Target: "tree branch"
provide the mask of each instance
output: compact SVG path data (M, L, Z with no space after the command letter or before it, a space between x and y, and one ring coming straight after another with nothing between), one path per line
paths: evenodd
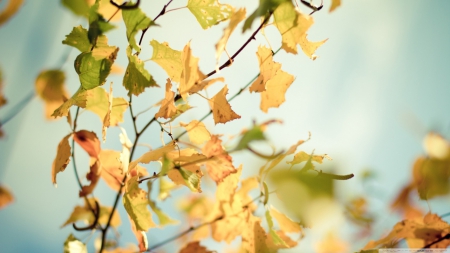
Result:
M159 14L154 18L153 22L155 22L158 18L166 13L166 8L170 5L173 0L171 0L166 4L165 4L163 8ZM150 26L150 24L148 27L143 30L142 29L142 33L139 41L139 45L140 47L144 36L146 32Z

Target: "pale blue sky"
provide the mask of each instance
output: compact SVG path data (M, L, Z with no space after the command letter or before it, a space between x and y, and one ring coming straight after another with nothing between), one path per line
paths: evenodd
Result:
M259 111L259 95L245 92L231 103L232 107L243 118L213 129L214 133L236 134L249 125L254 118L259 122L275 118L283 119L284 125L269 127L268 134L278 148L286 148L312 133L312 140L301 147L307 152L326 153L335 159L329 164L342 174L353 173L357 176L349 181L338 183L343 200L360 193L369 195L373 210L381 217L390 215L389 219L381 218L376 227L378 234L388 229L400 218L390 213L386 206L396 193L410 178L410 169L415 157L423 153L421 141L427 130L435 130L450 137L450 121L448 111L450 107L450 48L449 17L450 2L393 1L343 0L343 6L333 13L328 13L328 0L323 11L314 14L315 24L309 32L311 40L330 39L315 53L320 57L313 62L303 54L289 55L282 51L273 59L283 64L282 69L297 77L288 91L285 102L279 109L270 109L268 115ZM34 97L22 112L3 127L6 137L0 141L0 182L12 189L17 202L0 212L0 243L3 252L59 252L66 237L74 230L70 227L59 229L76 205L81 204L71 164L58 177L58 189L53 188L50 178L50 171L58 143L70 130L65 120L47 122L43 116L43 103ZM27 1L16 17L0 28L0 64L4 78L4 91L9 103L6 107L0 109L0 120L4 120L14 105L33 91L35 77L41 70L60 67L65 54L70 53L69 60L62 66L67 75L66 83L72 95L79 85L72 63L78 53L61 44L65 35L83 20L73 16L56 1ZM187 9L169 13L158 20L161 27L149 30L144 39L142 59L151 58L150 40L168 41L172 48L180 50L190 40L194 56L200 57L200 67L205 74L215 68L214 45L221 35L223 26L203 31ZM258 70L256 51L258 45L267 43L259 34L230 67L222 71L232 95L251 80ZM124 25L119 22L119 29L110 34L110 42L120 46L118 61L120 66L126 68ZM150 89L134 101L134 108L146 108L163 95L163 89ZM243 163L246 177L256 172L261 161L244 152L235 158L235 164ZM101 123L97 116L85 111L81 116L78 127L100 132ZM95 193L104 205L112 205L115 194L101 182ZM150 245L167 238L180 228L173 227L163 232L155 228L148 233ZM166 1L143 1L143 10L151 17L155 17ZM368 187L363 187L357 173L367 168L374 170L377 176ZM167 77L164 71L150 60L146 66L161 86ZM156 146L160 145L158 126L149 129L141 140ZM208 110L204 100L194 98L193 104L199 107L182 120L186 122ZM119 149L118 129L110 129L104 148ZM231 37L228 50L233 53L250 35L236 33ZM123 234L121 243L134 242L126 216L122 216L123 225L118 231ZM275 27L267 27L266 32L275 50L280 46L280 38ZM450 211L444 208L447 197L430 203L434 211L440 214ZM120 80L116 75L107 80L114 82L114 95L125 95ZM83 175L87 157L77 148L77 162ZM127 111L124 126L132 137L132 130ZM138 123L141 127L153 115L146 113ZM186 1L174 0L172 7L183 6ZM250 1L248 12L252 12L258 1ZM204 123L212 130L213 122L209 117ZM75 233L85 240L89 233ZM164 207L173 209L174 203L170 201ZM223 86L219 85L209 93L213 94ZM224 244L215 246L220 253ZM240 1L220 1L233 4ZM302 246L312 242L306 239ZM123 206L118 209L124 214Z

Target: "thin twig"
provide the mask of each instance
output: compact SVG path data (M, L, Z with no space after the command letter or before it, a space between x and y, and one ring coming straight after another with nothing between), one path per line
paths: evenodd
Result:
M163 8L159 14L154 18L153 22L155 22L158 18L166 13L166 8L170 5L173 0L171 0L166 4L165 4ZM139 45L140 47L144 36L146 32L150 26L152 24L149 24L149 26L143 30L139 41Z
M129 2L123 2L125 3L118 5L120 4L115 3L114 0L110 0L110 3L119 9L130 10L130 9L134 9L138 8L140 4L140 0L137 0L136 4L132 5L125 5Z

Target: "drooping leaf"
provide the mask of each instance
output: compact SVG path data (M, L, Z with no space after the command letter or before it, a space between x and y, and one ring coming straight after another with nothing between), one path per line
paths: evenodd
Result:
M245 18L246 13L245 9L239 9L239 10L232 13L230 19L229 25L225 28L222 37L217 43L215 47L216 47L216 60L217 64L216 69L218 69L218 63L220 59L221 54L222 54L226 47L226 45L231 34L239 23Z
M307 34L304 34L300 39L299 43L303 51L307 56L313 60L314 60L318 57L314 54L318 47L319 47L327 41L328 39L316 42L312 42L307 39Z
M294 157L292 161L287 161L287 163L293 165L297 164L310 160L320 164L322 164L323 160L324 159L333 160L326 154L322 155L318 155L308 154L303 151L301 151L294 155Z
M0 11L0 26L2 25L7 21L19 10L23 3L23 0L9 0L8 2L2 11Z
M140 188L139 189L138 176L133 176L135 177L130 178L126 184L126 188L125 193L123 197L123 203L126 210L131 219L136 227L137 231L146 231L150 228L156 226L152 219L152 216L150 212L147 207L148 205L147 192Z
M71 234L70 234L64 243L64 253L88 253L87 246L82 242L74 236Z
M173 220L162 210L157 206L155 201L154 201L150 198L150 194L152 189L152 181L148 180L150 181L147 181L148 193L148 198L149 204L154 213L157 215L159 222L159 226L162 227L168 225L174 225L180 223L176 220Z
M272 253L276 253L279 252L279 249L292 248L298 245L297 241L292 240L291 238L284 233L285 232L281 230L275 231L274 229L274 234L277 234L275 235L286 243L283 245L279 244L275 244L275 242L272 236L267 236L266 240L266 244L268 248L268 252Z
M99 116L100 120L103 121L109 109L109 100L112 99L112 105L110 113L109 124L112 126L116 126L120 123L124 121L123 116L124 113L128 107L128 102L123 98L113 98L107 92L101 87L97 87L87 91L86 94L86 109L93 112Z
M92 47L88 37L88 31L85 29L80 25L78 26L73 28L73 29L69 35L66 35L66 38L62 43L76 48L82 52L88 52L91 50L91 46Z
M121 127L120 126L121 132L119 135L119 139L122 145L122 152L121 152L119 160L121 164L121 168L120 168L122 173L127 173L130 169L134 169L134 167L130 168L129 164L131 152L131 149L133 145L131 141L128 137L125 129Z
M158 180L160 180L159 188L159 192L158 197L160 200L164 200L170 196L170 191L177 188L178 186L175 184L167 180L166 180L162 177Z
M139 7L132 9L126 9L122 11L122 15L126 28L126 32L128 41L130 45L135 51L140 52L140 48L137 43L135 39L137 32L146 29L151 26L156 24L149 18L145 14ZM131 4L133 3L128 3Z
M182 54L182 59L183 69L181 75L179 87L179 92L185 101L186 100L190 91L196 84L200 84L206 77L199 69L198 64L199 58L192 56L192 51L190 47L190 41L184 48Z
M241 118L241 116L235 113L231 108L231 107L226 98L226 94L228 93L228 89L226 84L223 89L217 93L214 97L209 100L210 107L212 108L213 116L215 124L221 123L225 123L232 120Z
M121 168L122 164L120 161L120 152L113 150L101 150L99 156L99 160L101 161L102 169L101 175L102 179L106 182L109 187L117 192L119 190L125 174L123 172Z
M205 145L202 149L203 154L208 158L211 158L206 161L206 165L207 171L211 178L217 183L222 181L231 174L237 172L236 168L232 165L232 157L223 149L222 145L222 141L218 135L212 135L211 138Z
M84 88L80 86L76 93L68 100L63 103L60 107L55 110L51 116L56 117L68 116L70 107L73 105L80 106L78 107L85 108L86 106L87 97L87 93Z
M230 15L233 10L233 7L227 4L220 4L218 0L189 0L187 6L187 7L196 18L198 22L199 22L203 29L206 29L223 21L229 18Z
M273 61L273 54L270 49L263 46L259 46L257 54L260 69L260 73L258 77L252 84L249 88L250 92L262 92L266 90L266 86L268 81L275 77L277 73L281 68L281 64Z
M0 107L6 104L7 102L7 101L4 95L3 90L3 76L1 68L0 71ZM1 128L0 130L1 132Z
M180 104L176 105L176 113L166 122L164 123L168 123L173 121L184 113L193 108L188 104Z
M262 126L260 125L255 125L249 130L247 130L243 133L241 138L238 144L235 149L235 150L239 150L246 149L248 146L250 142L261 140L266 140L266 138L264 134L264 130Z
M201 144L205 142L206 141L210 140L211 136L211 135L203 123L198 121L199 120L192 120L189 124L185 124L181 122L180 121L180 126L184 127L188 133L189 138L192 143L197 144Z
M201 246L199 241L195 241L189 243L181 249L179 253L213 253L216 251L211 251L207 250L207 248L203 246Z
M247 18L244 24L243 28L243 32L244 32L248 29L250 29L254 20L259 17L268 15L268 14L272 12L281 4L285 2L290 2L292 1L284 0L260 0L258 8Z
M14 198L10 190L7 190L9 189L1 185L0 186L0 209L4 208L10 204L14 201Z
M261 220L255 216L251 216L246 222L245 227L242 231L242 244L243 248L247 250L247 252L252 253L265 252L269 252L266 243L266 234L264 230L261 225Z
M332 0L331 3L331 5L329 10L330 14L332 12L341 5L341 0Z
M276 210L275 208L271 207L270 209L270 213L272 217L276 219L279 225L281 231L288 233L300 233L302 232L302 228L301 228L299 223L293 221L288 217L284 214Z
M174 50L170 48L167 42L160 43L155 40L151 40L150 44L153 48L153 52L151 60L155 62L165 70L171 80L175 82L180 82L180 79L183 68L182 57L182 52L180 51Z
M45 105L45 115L47 119L52 119L51 114L59 107L68 99L68 94L64 84L65 78L65 73L59 70L47 70L40 73L36 79L35 83L35 87L37 95L44 101Z
M131 49L129 46L127 49L127 54L129 62L126 71L123 81L123 85L128 91L129 96L132 94L137 96L143 92L145 88L150 87L160 87L155 81L148 71L144 67L144 63L135 55L131 54Z
M76 206L73 210L70 216L61 227L61 228L74 223L78 222L83 221L88 224L92 224L96 218L92 212L91 207L96 211L100 211L98 221L98 223L102 225L106 225L112 210L112 207L103 206L99 204L101 210L97 210L95 203L96 199L92 198L88 198L89 204L85 201L84 206ZM110 224L112 227L116 228L121 225L121 220L118 212L116 208L112 217Z
M168 78L166 83L165 92L165 97L162 102L159 111L155 114L155 118L161 117L167 119L169 119L175 115L177 111L177 109L174 102L175 92L171 91L172 85L172 84L169 78Z
M73 136L74 140L87 152L90 157L95 158L97 159L99 154L101 150L100 146L100 142L98 138L95 133L90 131L84 130L80 130L76 132L75 132Z
M103 118L102 135L102 139L104 143L106 140L107 127L108 128L109 128L111 124L111 113L113 105L113 97L112 82L110 85L110 91L108 95L108 103L107 110L104 117ZM122 115L123 117L123 113L122 111ZM125 101L124 99L123 101Z
M91 157L90 166L90 171L86 174L86 178L89 182L89 185L83 185L80 191L79 194L80 197L84 197L92 193L96 186L100 178L102 171L101 161L95 158Z
M99 13L100 1L101 0L96 0L94 4L90 7L88 17L89 26L88 35L89 40L91 44L95 44L97 40L98 37L102 35L106 32L115 28L115 26L110 23Z
M88 17L89 13L90 6L86 0L63 0L61 1L63 5L64 6L70 10L76 15L81 16Z
M58 145L56 158L53 162L52 167L52 182L56 187L56 174L65 170L70 161L71 151L71 147L70 147L68 139L73 135L70 133L63 138Z
M274 229L273 231L273 226L274 226L271 214L268 209L267 211L266 209L265 215L269 229L269 234L272 238L273 243L276 245L280 245L284 247L288 247L288 246L278 235Z
M285 102L285 94L287 90L294 81L294 77L288 73L281 70L278 70L275 76L266 83L266 90L261 93L261 101L260 108L262 111L267 113L269 108L278 108L281 104Z

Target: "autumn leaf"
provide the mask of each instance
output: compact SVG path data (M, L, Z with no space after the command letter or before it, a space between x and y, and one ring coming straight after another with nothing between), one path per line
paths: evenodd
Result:
M233 120L241 118L241 116L235 113L231 108L231 107L226 98L228 91L227 85L225 85L223 89L217 93L214 97L209 100L210 107L212 108L213 116L215 124L221 123L225 123Z
M137 231L146 231L150 228L156 226L152 219L152 216L150 212L147 207L148 203L147 192L139 188L138 176L133 176L135 177L130 178L126 184L126 188L125 193L123 197L123 203L126 210L131 219L136 227Z
M74 105L84 108L86 107L87 97L87 92L84 88L80 86L76 93L68 100L63 103L60 107L55 110L51 116L56 117L68 116L70 107Z
M423 146L426 153L430 158L432 158L440 160L444 160L450 158L450 142L444 138L444 137L439 134L435 132L430 132L425 135L425 136L423 140Z
M197 120L193 120L188 124L186 124L182 122L180 122L180 126L184 127L188 133L189 139L192 143L197 144L201 144L211 139L211 135L204 125L204 123L200 122Z
M100 211L98 221L98 223L102 225L106 225L112 210L112 207L103 206L99 204L100 210L97 211L95 201L99 201L93 198L88 198L89 204L85 201L84 206L76 206L72 212L70 216L61 227L61 228L66 226L70 224L82 221L88 224L92 224L95 220L95 216L92 212L91 207L93 208L95 212ZM116 228L121 225L121 221L119 213L116 208L112 217L110 224L111 226Z
M329 10L330 14L332 12L341 5L341 0L332 0L331 3L331 5Z
M206 157L202 155L191 149L184 149L180 151L176 150L166 154L166 158L171 161L170 166L167 173L168 177L177 185L184 185L188 187L191 191L201 193L201 178L204 176L200 168L201 161L204 161Z
M4 8L0 13L0 26L4 24L6 22L19 10L23 3L23 0L9 0L5 7L4 5L3 8Z
M144 12L139 8L128 9L122 10L122 15L126 28L126 33L128 41L130 45L135 51L140 52L140 48L135 39L137 32L148 28L148 27L156 25L151 19L146 16Z
M76 48L82 52L86 52L90 51L92 46L89 40L88 35L88 31L85 29L80 25L78 26L73 28L73 29L69 35L66 35L66 38L62 43Z
M240 140L239 141L235 149L233 150L240 150L245 149L249 147L250 142L261 140L266 140L266 138L264 135L264 130L267 123L267 122L260 125L254 125L251 129L242 131Z
M112 103L110 113L109 122L110 126L118 126L118 124L124 121L123 116L124 113L128 107L128 102L123 98L113 98L112 94L107 93L104 88L100 87L95 88L87 91L86 94L86 104L85 108L90 111L98 115L101 121L103 122L109 110L109 102L112 98Z
M166 84L165 97L162 102L159 110L155 115L154 117L156 118L160 117L164 118L169 119L176 114L177 110L177 109L174 102L175 92L171 91L172 85L172 84L169 78L168 77Z
M56 174L65 170L70 161L71 152L71 148L69 144L68 139L72 136L71 132L70 134L66 135L60 142L57 149L57 154L55 160L53 161L52 168L52 183L56 186L57 182L56 181Z
M121 169L122 165L120 161L120 152L113 150L101 150L99 154L99 158L102 167L101 174L102 179L105 181L110 188L116 191L120 189L121 185L124 175L125 175Z
M157 161L161 158L166 154L175 149L176 145L176 142L171 142L158 149L153 150L145 153L142 156L135 160L130 163L129 168L130 169L134 168L138 163L144 163L148 164L152 161Z
M136 227L135 223L132 218L128 214L129 222L130 220L131 229L136 238L138 242L139 252L143 252L147 250L148 248L148 240L145 231L139 230ZM134 252L136 252L135 250ZM120 253L122 253L121 251Z
M167 225L171 225L178 224L179 222L175 220L173 220L162 210L156 205L156 202L151 199L150 196L152 189L152 182L150 179L148 182L147 180L148 194L148 198L149 204L152 210L156 215L158 217L159 223L159 227L162 227Z
M218 0L188 0L187 7L196 18L199 23L204 30L223 21L229 18L230 15L233 10L233 7L227 4L220 4Z
M415 191L415 187L414 183L411 183L406 186L402 188L402 189L398 194L394 201L391 204L391 209L394 210L398 211L402 213L404 218L407 219L413 219L419 217L423 217L424 213L419 208L414 205L410 197L410 193Z
M316 252L319 253L344 253L349 252L349 244L346 242L338 238L335 233L331 232L330 232L325 235L325 237L319 243L315 245Z
M314 54L318 47L319 47L327 41L328 39L316 42L312 42L307 39L307 34L305 33L300 39L299 43L303 51L307 56L313 60L314 60L318 57L315 55Z
M299 223L293 221L288 217L284 214L280 212L273 207L272 208L271 206L270 211L271 216L277 220L279 226L281 231L288 233L302 233L302 229Z
M207 248L200 245L200 242L196 241L195 241L187 244L186 246L181 249L179 253L213 253L216 251L211 251L207 250Z
M413 179L418 191L420 198L424 200L430 199L434 197L444 195L450 192L449 176L448 170L450 167L450 159L445 160L435 159L427 157L418 157L414 163L413 168Z
M275 76L267 82L265 91L261 92L261 102L260 107L262 111L267 113L269 108L278 108L281 104L285 102L285 94L287 90L290 86L294 80L293 76L281 70L279 70Z
M260 73L258 77L252 84L249 88L250 92L262 92L266 90L266 85L268 81L275 77L277 73L281 68L281 64L273 61L273 51L268 48L260 46L257 53L260 70Z
M279 237L277 238L279 238L285 242L285 244L284 245L276 244L275 243L272 236L267 236L266 240L266 244L268 248L268 252L273 253L280 252L277 250L281 249L290 248L296 247L298 243L285 234L284 231L280 230L276 231L273 232Z
M280 245L287 248L289 246L282 240L284 239L281 239L273 228L274 224L273 225L273 220L271 214L272 213L268 211L270 210L266 210L265 215L267 222L269 230L269 234L272 239L273 243L276 245Z
M152 55L151 60L155 62L165 70L171 80L175 82L180 82L180 79L183 68L182 57L182 52L180 51L174 50L170 48L167 42L160 43L156 40L152 40L149 44L153 47L153 51Z
M0 70L0 107L1 107L7 103L7 101L4 95L3 90L3 75L1 69ZM1 133L1 128L0 131Z
M90 157L95 158L97 159L101 149L100 146L100 142L95 133L85 130L81 130L74 133L73 137L75 141L76 142L87 152Z
M7 190L9 189L5 187L0 185L0 209L4 208L10 204L14 201L14 198L10 190Z
M106 17L110 19L110 21L118 21L122 19L121 10L118 10L117 7L112 4L111 4L110 0L100 0L99 2L98 13L104 17ZM95 0L87 0L89 5L93 5L95 2ZM121 4L124 0L114 0L117 4ZM113 17L111 15L115 14Z
M89 26L88 33L88 37L92 45L96 43L98 37L111 30L115 28L117 28L116 27L107 21L99 12L100 4L100 0L96 0L94 4L89 8L88 17Z
M264 230L261 225L261 220L255 216L251 216L247 222L246 227L242 232L242 244L243 248L247 250L247 252L252 253L265 252L269 252L266 243L266 234Z
M82 187L79 193L79 197L84 197L92 193L96 186L100 178L101 172L102 172L102 168L100 160L91 157L90 166L90 171L86 174L86 179L90 182L89 185L83 186Z
M35 83L35 87L37 95L44 101L45 105L45 115L47 119L52 119L51 116L56 109L61 106L64 102L68 100L68 94L64 84L65 78L65 73L59 70L47 70L40 73L36 79Z
M292 1L284 0L260 0L258 8L247 18L244 24L243 28L243 32L247 31L246 30L251 28L253 21L259 17L265 16L265 17L270 13L271 13L281 4L285 2L290 2Z
M70 234L64 243L64 253L86 253L88 252L87 247L86 245L74 236L71 234Z
M186 100L191 89L197 84L202 83L200 82L207 77L200 71L198 67L198 63L199 59L196 57L192 56L192 52L190 46L190 41L184 48L182 54L182 62L183 68L180 79L179 90L180 95Z
M137 96L143 92L145 88L150 87L160 87L155 81L148 71L144 67L144 63L137 56L132 54L130 47L127 47L127 54L129 62L125 74L123 81L123 85L128 91L129 96L132 94Z
M236 27L245 17L246 13L245 9L242 8L232 13L230 19L229 24L224 30L222 37L215 46L216 48L216 63L217 61L216 69L218 69L218 64L221 55L225 49L229 38Z
M346 205L346 213L348 217L349 217L351 221L358 225L363 226L369 229L374 219L368 212L368 205L367 200L363 197L356 197L352 199L351 199L350 203ZM420 215L418 216L422 216L424 215Z
M213 180L217 183L221 182L225 178L231 174L238 172L235 168L232 163L232 158L223 148L221 143L222 143L218 135L212 135L211 138L205 145L202 149L203 154L208 158L211 158L206 161L206 168L208 173Z

